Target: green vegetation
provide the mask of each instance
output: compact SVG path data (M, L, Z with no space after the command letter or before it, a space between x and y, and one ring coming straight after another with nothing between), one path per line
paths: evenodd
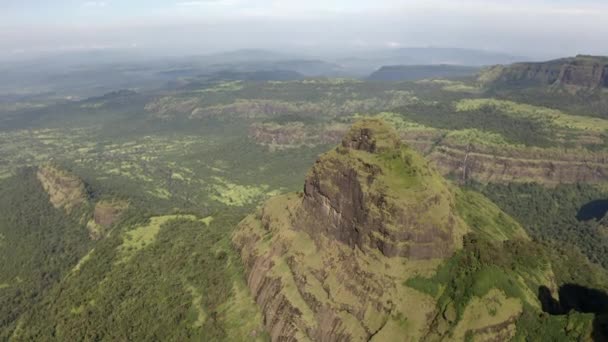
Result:
M26 315L21 317L21 327L12 335L14 340L36 340L50 336L63 340L80 340L84 338L93 338L119 340L127 339L192 340L240 340L250 337L254 331L260 331L258 314L251 299L241 293L244 285L237 256L230 247L226 233L236 222L237 216L218 216L208 225L192 216L153 217L148 224L135 223L137 228L122 232L116 231L107 239L100 242L79 271L66 278ZM147 239L146 247L131 251L131 258L123 260L122 249L138 237L149 236L142 231L155 229L156 239ZM133 215L121 224L126 227L141 219Z
M54 208L36 176L36 169L19 169L15 175L0 182L0 231L2 235L2 244L0 248L0 304L0 340L8 340L23 314L45 298L50 290L70 271L87 252L91 244L86 229L79 219L82 213L67 214L63 210Z
M517 221L508 215L482 195L476 192L466 190L456 191L456 209L460 216L464 219L474 232L488 239L498 241L503 241L515 238L527 239L527 234Z
M600 226L596 219L578 220L577 215L583 206L597 199L606 199L608 195L605 191L589 185L559 185L554 188L548 188L535 184L511 184L507 185L495 184L490 184L480 189L484 194L504 210L518 220L527 230L530 235L536 239L543 241L552 241L556 243L576 246L591 260L608 268L608 237L602 234Z
M546 147L551 145L549 128L542 122L535 118L523 117L513 117L503 112L498 108L486 106L459 112L449 103L420 103L399 108L395 110L406 119L428 126L442 129L453 130L476 129L500 135L510 143Z
M573 312L565 316L554 316L538 313L540 308L536 295L539 287L551 282L550 274L554 274L558 285L574 282L595 288L606 289L607 272L598 269L576 253L555 251L549 246L530 241L516 240L501 242L493 242L479 236L469 235L465 237L464 248L442 265L432 278L416 277L408 280L404 284L437 298L437 306L443 316L454 329L451 333L453 337L463 333L459 329L459 325L471 320L470 315L488 318L498 313L504 315L510 308L518 328L516 338L535 339L553 336L555 340L570 340L589 336L592 328L593 315ZM492 306L484 305L476 309L476 303L497 290L506 297L500 300L495 299L491 301L497 307L491 311ZM470 329L480 322L472 320L473 326L467 325ZM564 326L575 328L564 330ZM573 261L565 261L570 257Z
M460 101L456 105L456 110L460 112L480 110L487 107L494 108L500 111L516 117L530 118L541 121L546 121L555 126L571 129L586 130L605 132L608 128L608 120L598 118L570 115L557 110L518 103L510 101L504 101L493 99L468 99Z
M414 218L425 224L454 228L460 234L469 229L463 248L446 261L407 261L370 256L358 266L387 282L401 276L391 292L396 299L391 316L376 307L358 307L370 331L378 330L377 340L394 338L407 327L425 326L427 318L439 312L446 320L435 319L433 330L457 338L471 338L469 331L519 316L511 328L519 339L539 340L545 337L555 340L585 336L594 316L575 312L562 316L541 315L537 287L573 283L605 290L604 270L586 259L608 267L608 231L602 217L580 220L576 216L587 203L608 198L600 175L598 185L561 185L551 188L533 184L472 184L471 188L459 189L443 180L414 150L430 155L434 162L454 163L443 174L456 170L470 150L491 160L472 166L487 170L500 157L540 174L540 179L551 177L533 164L554 161L557 168L583 163L594 175L601 174L608 142L605 97L595 94L559 94L539 90L484 89L472 79L385 83L338 79L309 79L298 81L217 81L184 83L178 90L139 94L127 91L81 101L38 104L17 103L0 110L0 340L169 340L267 340L260 313L249 292L240 258L229 239L239 221L266 199L277 194L301 190L306 173L319 155L338 143L353 121L372 115L389 123L410 146L372 156L360 151L351 152L360 171L374 164L379 167L378 214L388 211L381 203L412 206L426 213ZM351 270L340 264L328 264L326 284L310 272L324 260L348 260L360 257L339 245L329 245L325 255L304 232L275 236L299 252L276 260L277 275L290 287L289 299L302 307L302 320L313 321L298 287L324 304L330 295L341 305L357 305L371 285L379 294L389 290L385 285L344 283ZM124 203L120 217L107 228L91 224L96 203ZM260 252L268 252L274 239L262 225L251 229L260 235ZM338 311L347 326L366 336L354 315L343 309ZM266 207L268 216L300 201L300 196ZM72 171L68 173L49 172L45 178L37 174L39 164ZM377 148L384 149L394 142L380 138ZM291 269L306 275L306 285L291 273ZM411 339L422 338L421 331L411 331ZM521 179L519 169L510 169L504 168ZM270 226L287 226L287 218ZM332 152L337 161L344 155ZM397 222L386 230L399 229ZM386 298L373 298L384 305Z

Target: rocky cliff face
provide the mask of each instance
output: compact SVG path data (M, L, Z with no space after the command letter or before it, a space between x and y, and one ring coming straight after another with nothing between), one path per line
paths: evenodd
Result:
M106 200L97 202L93 208L84 183L79 177L51 163L38 167L37 173L37 177L42 186L49 196L49 200L54 207L58 209L64 210L69 214L83 215L79 218L84 222L87 222L86 226L89 232L89 235L92 240L97 240L102 238L110 227L120 218L120 216L128 206L128 202L117 200ZM86 208L82 211L78 209Z
M453 201L446 186L432 168L420 157L402 144L396 134L377 121L363 121L355 124L343 140L341 147L321 157L311 170L305 183L302 207L304 212L301 227L311 235L323 233L353 248L376 249L386 256L399 256L420 259L440 258L450 255L454 249L454 231L458 223L451 211ZM314 222L308 222L307 218L312 218Z
M608 155L602 151L591 151L580 148L568 149L516 147L504 147L498 148L481 145L465 144L446 139L441 130L427 132L407 131L400 134L401 141L430 160L442 175L460 179L472 180L483 183L535 182L549 186L564 183L599 183L604 182L608 173ZM335 144L340 142L340 138L348 132L348 128L344 126L318 127L314 129L294 128L287 128L280 126L273 129L263 129L260 125L250 128L250 136L256 143L276 149L285 149L309 144L313 147L317 144ZM590 131L587 136L582 137L584 143L601 144L601 136Z
M53 165L49 164L38 168L37 177L45 190L49 195L49 199L55 208L60 208L69 212L76 207L83 204L87 201L87 196L84 184L80 178Z
M366 120L355 124L337 148L321 156L307 176L303 193L283 195L272 199L241 223L233 239L245 265L248 285L263 314L266 327L273 341L406 341L424 340L436 333L438 318L447 315L438 310L435 297L404 285L412 277L432 275L438 266L462 247L462 236L472 230L458 213L455 191L422 157L400 142L394 131L378 120ZM511 310L509 314L494 318L491 325L496 331L487 336L512 336L514 329L512 322L520 311ZM518 225L509 234L525 235ZM471 327L462 327L463 335ZM498 307L505 301L495 300ZM505 217L496 211L495 217ZM485 204L475 210L484 210ZM474 329L488 328L480 325Z
M603 57L583 56L578 56L573 58L569 58L539 63L519 63L508 66L497 66L489 69L482 73L480 80L485 83L491 85L526 86L562 86L591 89L596 89L608 87L608 58Z
M101 201L95 204L93 212L93 216L87 224L90 238L94 240L98 240L105 236L108 229L119 219L121 215L128 207L128 203L123 201Z

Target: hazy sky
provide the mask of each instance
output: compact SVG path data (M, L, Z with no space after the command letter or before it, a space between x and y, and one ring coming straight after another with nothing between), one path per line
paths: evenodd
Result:
M199 0L0 0L0 56L16 55L42 52L96 48L131 48L173 55L209 52L240 48L268 48L288 50L324 51L409 46L439 46L487 49L522 55L542 57L583 53L608 55L608 1L602 0L467 0L461 1L447 0Z

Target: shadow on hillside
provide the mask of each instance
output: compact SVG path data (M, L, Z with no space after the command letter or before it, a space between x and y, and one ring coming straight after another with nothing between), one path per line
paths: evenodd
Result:
M558 292L559 300L554 299L549 289L544 286L539 287L538 297L541 303L543 311L552 315L564 315L573 310L582 313L591 313L595 314L593 325L593 337L594 341L608 341L608 294L602 291L573 284L565 284L559 288Z
M585 204L581 207L580 207L576 217L579 221L587 221L593 219L600 220L605 216L608 211L608 200L595 200Z

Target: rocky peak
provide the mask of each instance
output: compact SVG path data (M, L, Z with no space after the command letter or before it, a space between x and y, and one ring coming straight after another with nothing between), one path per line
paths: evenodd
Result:
M338 147L320 156L306 177L303 193L287 194L270 199L259 210L242 221L232 239L244 263L249 288L264 317L264 323L272 341L403 341L436 340L428 338L439 324L438 317L445 317L445 326L438 334L443 334L454 317L446 307L437 309L436 298L406 285L407 280L423 274L428 278L463 245L463 236L477 228L467 225L456 204L462 205L462 194L449 185L421 156L399 141L393 130L380 120L363 120L355 124ZM512 330L510 318L517 316L516 312L484 325L496 336ZM509 237L511 230L504 227L488 227L486 233ZM479 199L472 211L493 212L483 198ZM494 293L489 301L504 301L499 293ZM504 215L495 209L495 216Z
M458 222L452 212L453 200L446 183L422 157L401 143L394 130L379 119L368 119L357 122L345 137L340 147L321 156L310 172L305 182L301 213L297 226L313 236L320 233L353 247L378 250L387 257L398 256L419 259L443 258L451 255L455 247L455 233L458 229Z
M349 148L364 151L371 153L379 153L394 149L399 148L400 144L400 140L395 131L381 120L377 119L365 119L355 123L350 130L342 140L342 146L345 148Z

